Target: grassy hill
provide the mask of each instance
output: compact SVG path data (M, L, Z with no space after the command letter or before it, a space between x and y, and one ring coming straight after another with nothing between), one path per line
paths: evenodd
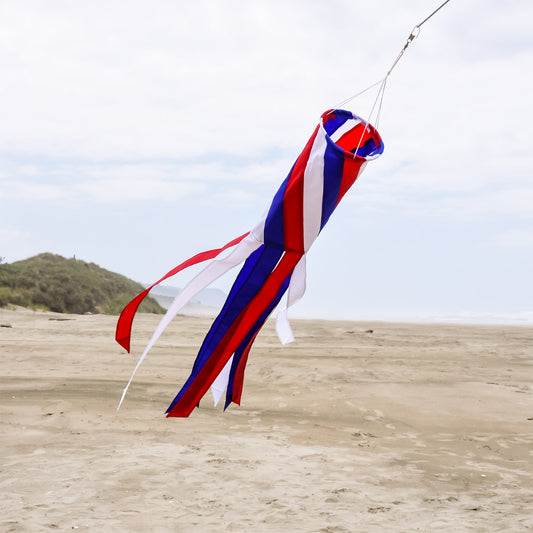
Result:
M89 313L119 314L124 306L137 294L143 290L142 285L123 276L104 269L93 263L89 263L73 258L67 259L61 256L48 253L43 253L28 259L8 264L0 264L0 308L11 304L59 312L80 314ZM140 312L164 313L164 309L153 298L146 298L139 308Z

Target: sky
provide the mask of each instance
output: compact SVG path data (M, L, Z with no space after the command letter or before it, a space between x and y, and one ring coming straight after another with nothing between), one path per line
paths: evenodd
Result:
M174 266L198 252L220 246L255 226L324 112L384 77L412 30L442 2L426 0L347 0L103 1L15 1L0 3L0 256L10 263L44 252L83 259L147 284L156 280ZM378 128L386 146L383 156L371 162L342 202L308 254L307 293L291 315L323 318L467 321L533 324L533 154L531 149L533 74L533 3L529 0L452 0L423 25L388 80ZM368 118L376 93L370 91L343 106L359 115ZM195 272L179 274L170 284L182 287ZM236 271L213 285L228 290Z

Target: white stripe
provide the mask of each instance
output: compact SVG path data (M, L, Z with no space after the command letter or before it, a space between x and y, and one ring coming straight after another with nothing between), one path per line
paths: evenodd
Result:
M306 289L306 257L304 254L297 264L292 274L288 290L286 306L278 313L276 320L276 331L280 342L284 345L294 341L294 337L288 318L288 309L303 297Z
M195 277L192 279L176 297L157 327L151 339L140 358L123 393L119 404L117 410L119 409L125 397L127 391L133 379L135 374L149 351L168 325L180 310L197 294L203 289L227 272L242 262L255 250L262 244L256 237L257 231L261 231L259 227L261 223L225 257L220 257L225 251L220 254Z
M343 135L352 129L358 124L362 121L357 119L349 119L334 132L330 136L333 142L337 142Z
M214 401L214 405L217 405L221 397L227 388L229 381L230 372L233 359L233 354L222 370L218 375L211 385L211 389Z
M304 249L306 253L319 234L321 224L324 181L324 157L327 146L326 133L321 123L321 125L314 141L304 173L303 196L303 225ZM288 309L303 297L306 286L306 262L304 254L296 266L291 276L285 307L281 309L276 318L276 330L281 343L285 344L295 341L288 319Z
M306 252L319 234L321 222L324 179L324 156L327 145L325 130L321 126L314 141L304 173L303 196L303 226L304 248Z
M211 388L215 406L217 405L222 395L227 388L229 381L231 366L233 359L233 354L229 360L213 382ZM258 242L263 243L264 241L264 227L269 210L266 210L263 214L259 222L251 232L251 234Z

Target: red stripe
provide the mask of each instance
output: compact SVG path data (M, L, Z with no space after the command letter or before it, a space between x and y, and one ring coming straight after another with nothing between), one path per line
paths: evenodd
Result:
M329 120L336 118L335 109L331 109L323 113L321 117L323 125L325 126Z
M126 306L123 310L118 320L116 330L116 334L115 338L118 343L130 353L130 347L132 323L135 315L139 306L142 301L148 294L151 289L166 279L191 266L215 257L224 250L237 244L245 238L250 233L248 232L223 246L223 247L199 253L180 264L167 273L162 278L140 293L130 302Z
M291 173L284 196L283 203L284 231L284 249L293 251L304 252L303 223L303 198L304 174L315 138L320 128L317 127L296 162Z
M234 376L232 393L232 397L231 399L234 404L240 405L242 394L243 385L244 377L244 373L249 353L251 349L253 343L256 337L260 330L253 336L253 337L248 344L244 350L242 354L236 369Z
M261 289L240 314L199 372L195 379L180 399L168 413L166 417L187 417L205 394L217 376L248 333L278 293L287 276L291 273L303 254L296 252L286 252L274 270L269 276Z
M359 147L363 146L368 139L371 135L368 129L364 132L365 125L362 123L358 123L340 137L336 142L336 144L348 152L355 149L359 146Z
M362 165L365 161L359 157L355 158L350 154L345 156L343 164L343 170L341 183L336 205L336 207L342 198L354 183L356 180L360 171Z
M336 207L343 197L357 179L361 167L364 161L361 157L354 157L350 151L358 146L358 144L363 145L369 138L374 136L372 127L366 128L362 140L361 137L362 133L361 129L365 127L365 123L359 123L347 132L335 143L346 151L344 160L342 180L336 204ZM335 118L334 109L324 113L322 116L324 126L330 120Z

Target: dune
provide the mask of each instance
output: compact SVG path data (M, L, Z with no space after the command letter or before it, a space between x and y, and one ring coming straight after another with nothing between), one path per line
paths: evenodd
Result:
M281 347L269 322L251 351L241 406L231 406L226 412L214 407L208 394L189 419L166 419L163 413L188 374L211 320L203 317L177 317L142 365L119 413L116 407L137 358L161 317L143 314L135 319L131 357L114 342L115 316L75 315L0 309L0 373L1 417L0 530L8 532L50 530L184 532L237 531L300 532L533 531L533 336L531 328L516 326L481 326L339 321L293 321L296 343Z

